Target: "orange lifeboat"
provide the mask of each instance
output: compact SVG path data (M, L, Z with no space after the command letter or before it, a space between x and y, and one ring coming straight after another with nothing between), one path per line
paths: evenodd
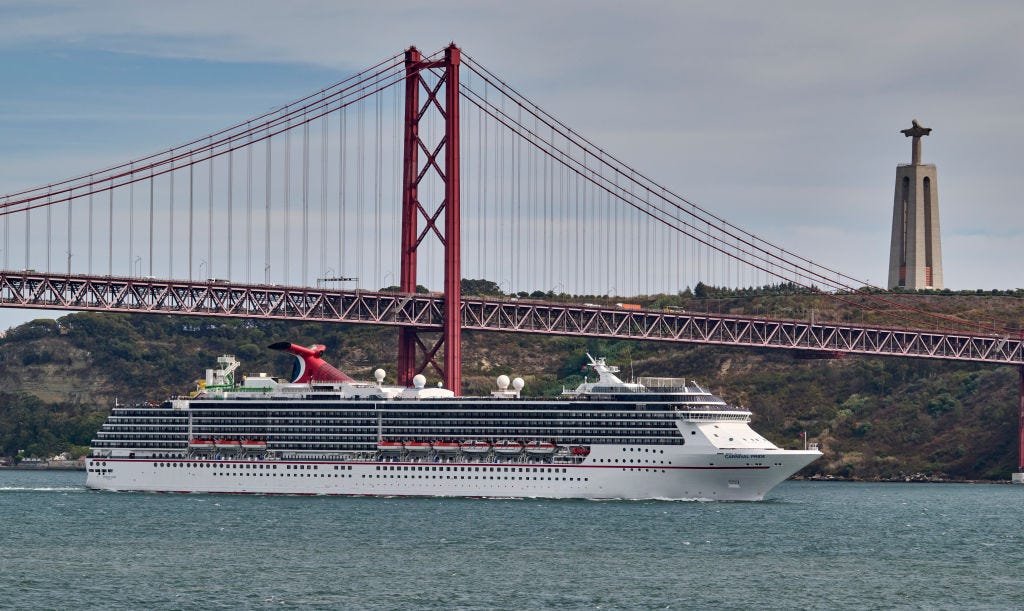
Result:
M429 442L421 441L406 441L404 444L405 449L411 452L426 452L431 449L431 445Z
M439 453L453 453L458 451L460 447L459 443L455 442L436 441L431 444L434 450Z
M519 454L523 449L523 444L517 441L503 440L495 442L493 446L495 452L501 454Z
M386 441L382 440L377 442L377 450L384 452L399 452L403 450L404 444L400 441Z
M241 446L243 450L252 451L262 451L267 449L267 444L265 440L253 439L243 439L241 442Z
M478 440L468 440L461 443L460 446L462 452L470 454L480 454L487 453L490 449L491 446L489 442Z
M238 450L241 444L238 440L232 439L215 439L214 446L219 450Z
M555 448L555 444L549 442L539 441L530 441L525 445L526 452L530 454L543 455L554 453Z

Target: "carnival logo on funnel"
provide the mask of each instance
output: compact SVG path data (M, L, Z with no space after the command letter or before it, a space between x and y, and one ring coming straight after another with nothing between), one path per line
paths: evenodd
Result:
M292 383L327 382L327 381L350 382L355 381L325 361L321 357L327 347L317 344L307 348L287 342L278 342L269 346L270 349L287 352L295 356L296 360L292 372Z

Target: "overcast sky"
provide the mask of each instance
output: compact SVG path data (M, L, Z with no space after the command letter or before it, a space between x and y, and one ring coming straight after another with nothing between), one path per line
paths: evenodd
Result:
M1018 141L1024 133L1024 4L1007 2L529 2L340 2L336 1L0 2L0 193L13 192L121 162L212 132L323 87L412 45L431 52L452 41L554 115L664 185L758 235L871 283L885 282L896 164L910 162L910 142L899 133L914 118L935 131L923 143L923 161L937 165L945 283L951 288L1024 288L1024 218L1017 199L1024 190ZM0 329L37 316L36 312L0 310Z

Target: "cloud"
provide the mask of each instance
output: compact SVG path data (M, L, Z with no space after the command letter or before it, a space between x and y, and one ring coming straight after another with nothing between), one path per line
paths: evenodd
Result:
M613 2L420 3L254 2L99 2L6 3L0 23L0 53L92 53L168 59L155 74L177 62L196 72L176 71L169 84L147 83L149 99L160 90L167 108L140 108L136 93L120 88L92 89L85 109L48 100L34 116L38 119L61 117L106 124L166 120L176 134L198 135L254 113L301 92L307 82L324 84L414 44L429 52L455 40L470 55L594 141L677 192L809 258L839 265L856 277L881 279L886 272L894 166L909 159L908 142L897 132L915 117L936 130L924 143L925 160L938 164L947 285L972 289L979 280L1024 286L1024 274L1005 245L1024 242L1024 216L1017 211L1024 181L1016 167L1018 142L1024 134L1024 84L1016 64L1024 54L1024 6L1009 1L971 5L954 2L771 3ZM164 132L134 126L102 152L104 159L123 151L126 158L166 145ZM231 74L233 63L240 72L252 66L278 66L218 86L216 75ZM127 117L106 116L103 110L113 97ZM47 151L44 141L36 153L14 163L36 163ZM307 76L276 88L290 69ZM0 104L0 128L16 115ZM139 76L126 73L118 76L130 84Z

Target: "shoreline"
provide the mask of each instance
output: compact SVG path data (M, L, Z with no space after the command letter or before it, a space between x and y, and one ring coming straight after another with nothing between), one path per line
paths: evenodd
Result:
M34 471L85 471L86 469L84 465L31 465L26 466L16 465L0 465L0 470Z
M840 482L863 483L909 483L932 484L1004 484L1013 485L1011 478L994 480L982 479L951 479L938 476L928 476L921 474L914 474L887 478L875 477L845 477L828 475L796 476L791 477L786 481L815 482Z

